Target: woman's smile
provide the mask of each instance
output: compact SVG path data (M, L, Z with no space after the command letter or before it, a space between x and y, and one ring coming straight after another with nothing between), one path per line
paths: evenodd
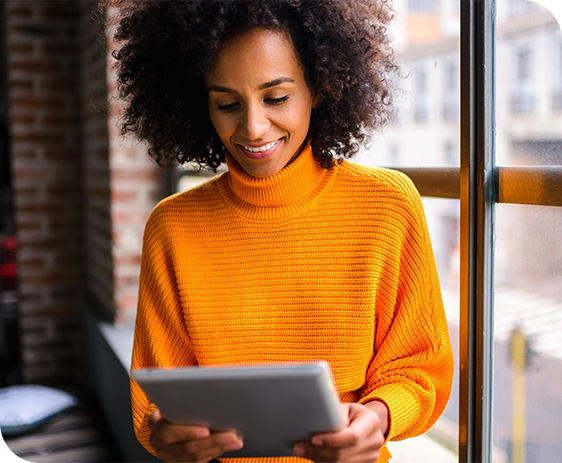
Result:
M284 138L280 138L280 139L267 143L260 145L253 144L245 145L238 144L238 146L244 155L250 158L255 160L268 158L274 155Z

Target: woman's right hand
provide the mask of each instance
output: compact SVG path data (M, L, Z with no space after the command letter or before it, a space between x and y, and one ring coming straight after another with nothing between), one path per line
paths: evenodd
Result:
M204 463L218 457L224 453L241 449L243 445L243 441L234 431L213 433L206 427L198 426L185 426L173 425L168 422L157 408L150 416L148 425L152 432L150 442L156 451L158 457L167 462L191 462Z

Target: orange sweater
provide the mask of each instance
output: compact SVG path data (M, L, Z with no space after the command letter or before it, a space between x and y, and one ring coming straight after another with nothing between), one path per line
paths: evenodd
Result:
M296 160L271 178L252 178L227 154L228 172L195 189L166 198L153 210L145 230L132 368L301 361L324 359L330 362L341 400L365 403L376 398L387 404L390 414L389 439L401 439L425 432L443 411L449 396L453 371L453 360L434 259L419 195L408 177L390 170L361 167L346 161L326 170L315 161L308 145ZM131 387L134 425L138 440L151 452L147 420L154 407L133 380ZM258 461L304 461L292 457ZM379 461L387 461L389 455L385 448Z

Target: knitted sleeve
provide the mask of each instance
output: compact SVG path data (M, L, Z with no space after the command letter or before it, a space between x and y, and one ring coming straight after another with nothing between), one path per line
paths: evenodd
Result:
M377 312L374 356L368 369L366 381L363 388L360 403L365 403L374 399L382 400L389 408L390 418L389 439L398 440L423 433L431 427L443 411L448 400L451 388L454 363L442 301L438 276L420 197L409 179L402 179L402 186L406 192L406 202L398 215L401 241L397 257L398 270L395 277L389 279L385 285L385 307Z
M173 255L170 236L166 229L166 216L158 206L147 222L144 235L139 288L139 297L131 369L154 367L188 366L196 363L186 326L176 282ZM134 430L139 441L148 451L154 454L154 448L149 444L150 430L147 425L149 417L156 407L149 400L135 381L131 379L131 394Z

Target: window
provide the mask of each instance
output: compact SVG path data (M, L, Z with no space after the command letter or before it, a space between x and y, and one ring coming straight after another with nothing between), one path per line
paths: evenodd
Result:
M534 108L534 78L533 74L534 64L533 60L534 56L533 51L530 45L525 44L517 47L513 51L513 72L514 78L512 90L511 105L511 111L523 113L532 111Z
M552 79L552 108L556 110L562 110L562 37L555 28L551 34L551 38L550 42L552 61L553 68Z
M557 461L562 450L562 424L559 417L562 412L560 385L562 381L562 340L558 326L562 326L562 212L561 203L556 184L550 184L549 177L560 185L562 168L562 121L553 109L552 98L560 90L562 39L559 27L551 14L543 8L536 7L535 21L515 28L515 19L504 14L510 29L498 21L497 27L501 32L496 35L496 59L502 62L505 54L513 55L515 67L513 111L525 112L525 121L502 116L508 112L507 101L498 99L493 154L495 164L492 171L498 182L491 198L494 240L489 271L490 320L492 326L489 387L491 391L489 416L491 459L516 463L531 461ZM505 70L495 66L495 86L499 87L506 79ZM524 2L535 9L533 2ZM499 3L498 10L506 5Z
M438 11L438 4L437 0L408 0L408 11L409 13L413 12L434 13Z
M420 68L416 68L414 76L414 117L417 122L424 122L428 117L428 86L426 70L421 66Z
M363 164L395 167L409 174L421 193L442 288L443 296L456 363L456 373L451 400L439 421L426 435L399 443L390 443L390 449L396 461L406 461L455 463L458 459L459 312L460 205L458 180L460 125L460 68L458 15L456 19L456 27L451 27L452 15L444 15L439 21L422 23L410 21L410 16L419 17L420 5L407 4L412 7L401 13L407 15L400 21L410 27L404 30L391 31L396 38L395 57L403 78L397 80L394 102L400 116L373 139L372 148L353 160ZM441 8L453 8L449 0L434 3L435 11ZM424 34L408 29L417 27L423 30ZM439 174L438 180L432 177Z
M508 9L508 14L511 16L518 16L526 14L531 12L535 9L537 5L536 5L530 0L509 0Z
M459 65L458 56L454 58L448 58L445 62L443 68L444 75L443 78L443 118L446 120L458 121L460 110L459 75Z
M392 161L383 147L400 146L400 165L395 166L412 177L423 197L434 246L457 366L452 398L441 420L426 434L454 454L453 462L493 462L558 461L562 452L562 392L562 340L562 284L562 120L559 113L562 90L562 40L558 24L545 9L527 1L462 0L461 5L460 72L460 126L430 120L417 129L414 117L402 120L400 127L391 127L378 141L383 148L378 160L381 165ZM442 59L444 51L454 40L454 35L442 37L434 43L412 41L416 34L409 34L410 42L396 53L411 82L403 84L414 113L419 65L427 82L439 81L435 71L442 62L443 84L440 91L431 86L424 100L447 102L448 61ZM455 131L460 141L460 169L454 167ZM522 13L536 12L532 19ZM442 157L427 153L443 152Z

